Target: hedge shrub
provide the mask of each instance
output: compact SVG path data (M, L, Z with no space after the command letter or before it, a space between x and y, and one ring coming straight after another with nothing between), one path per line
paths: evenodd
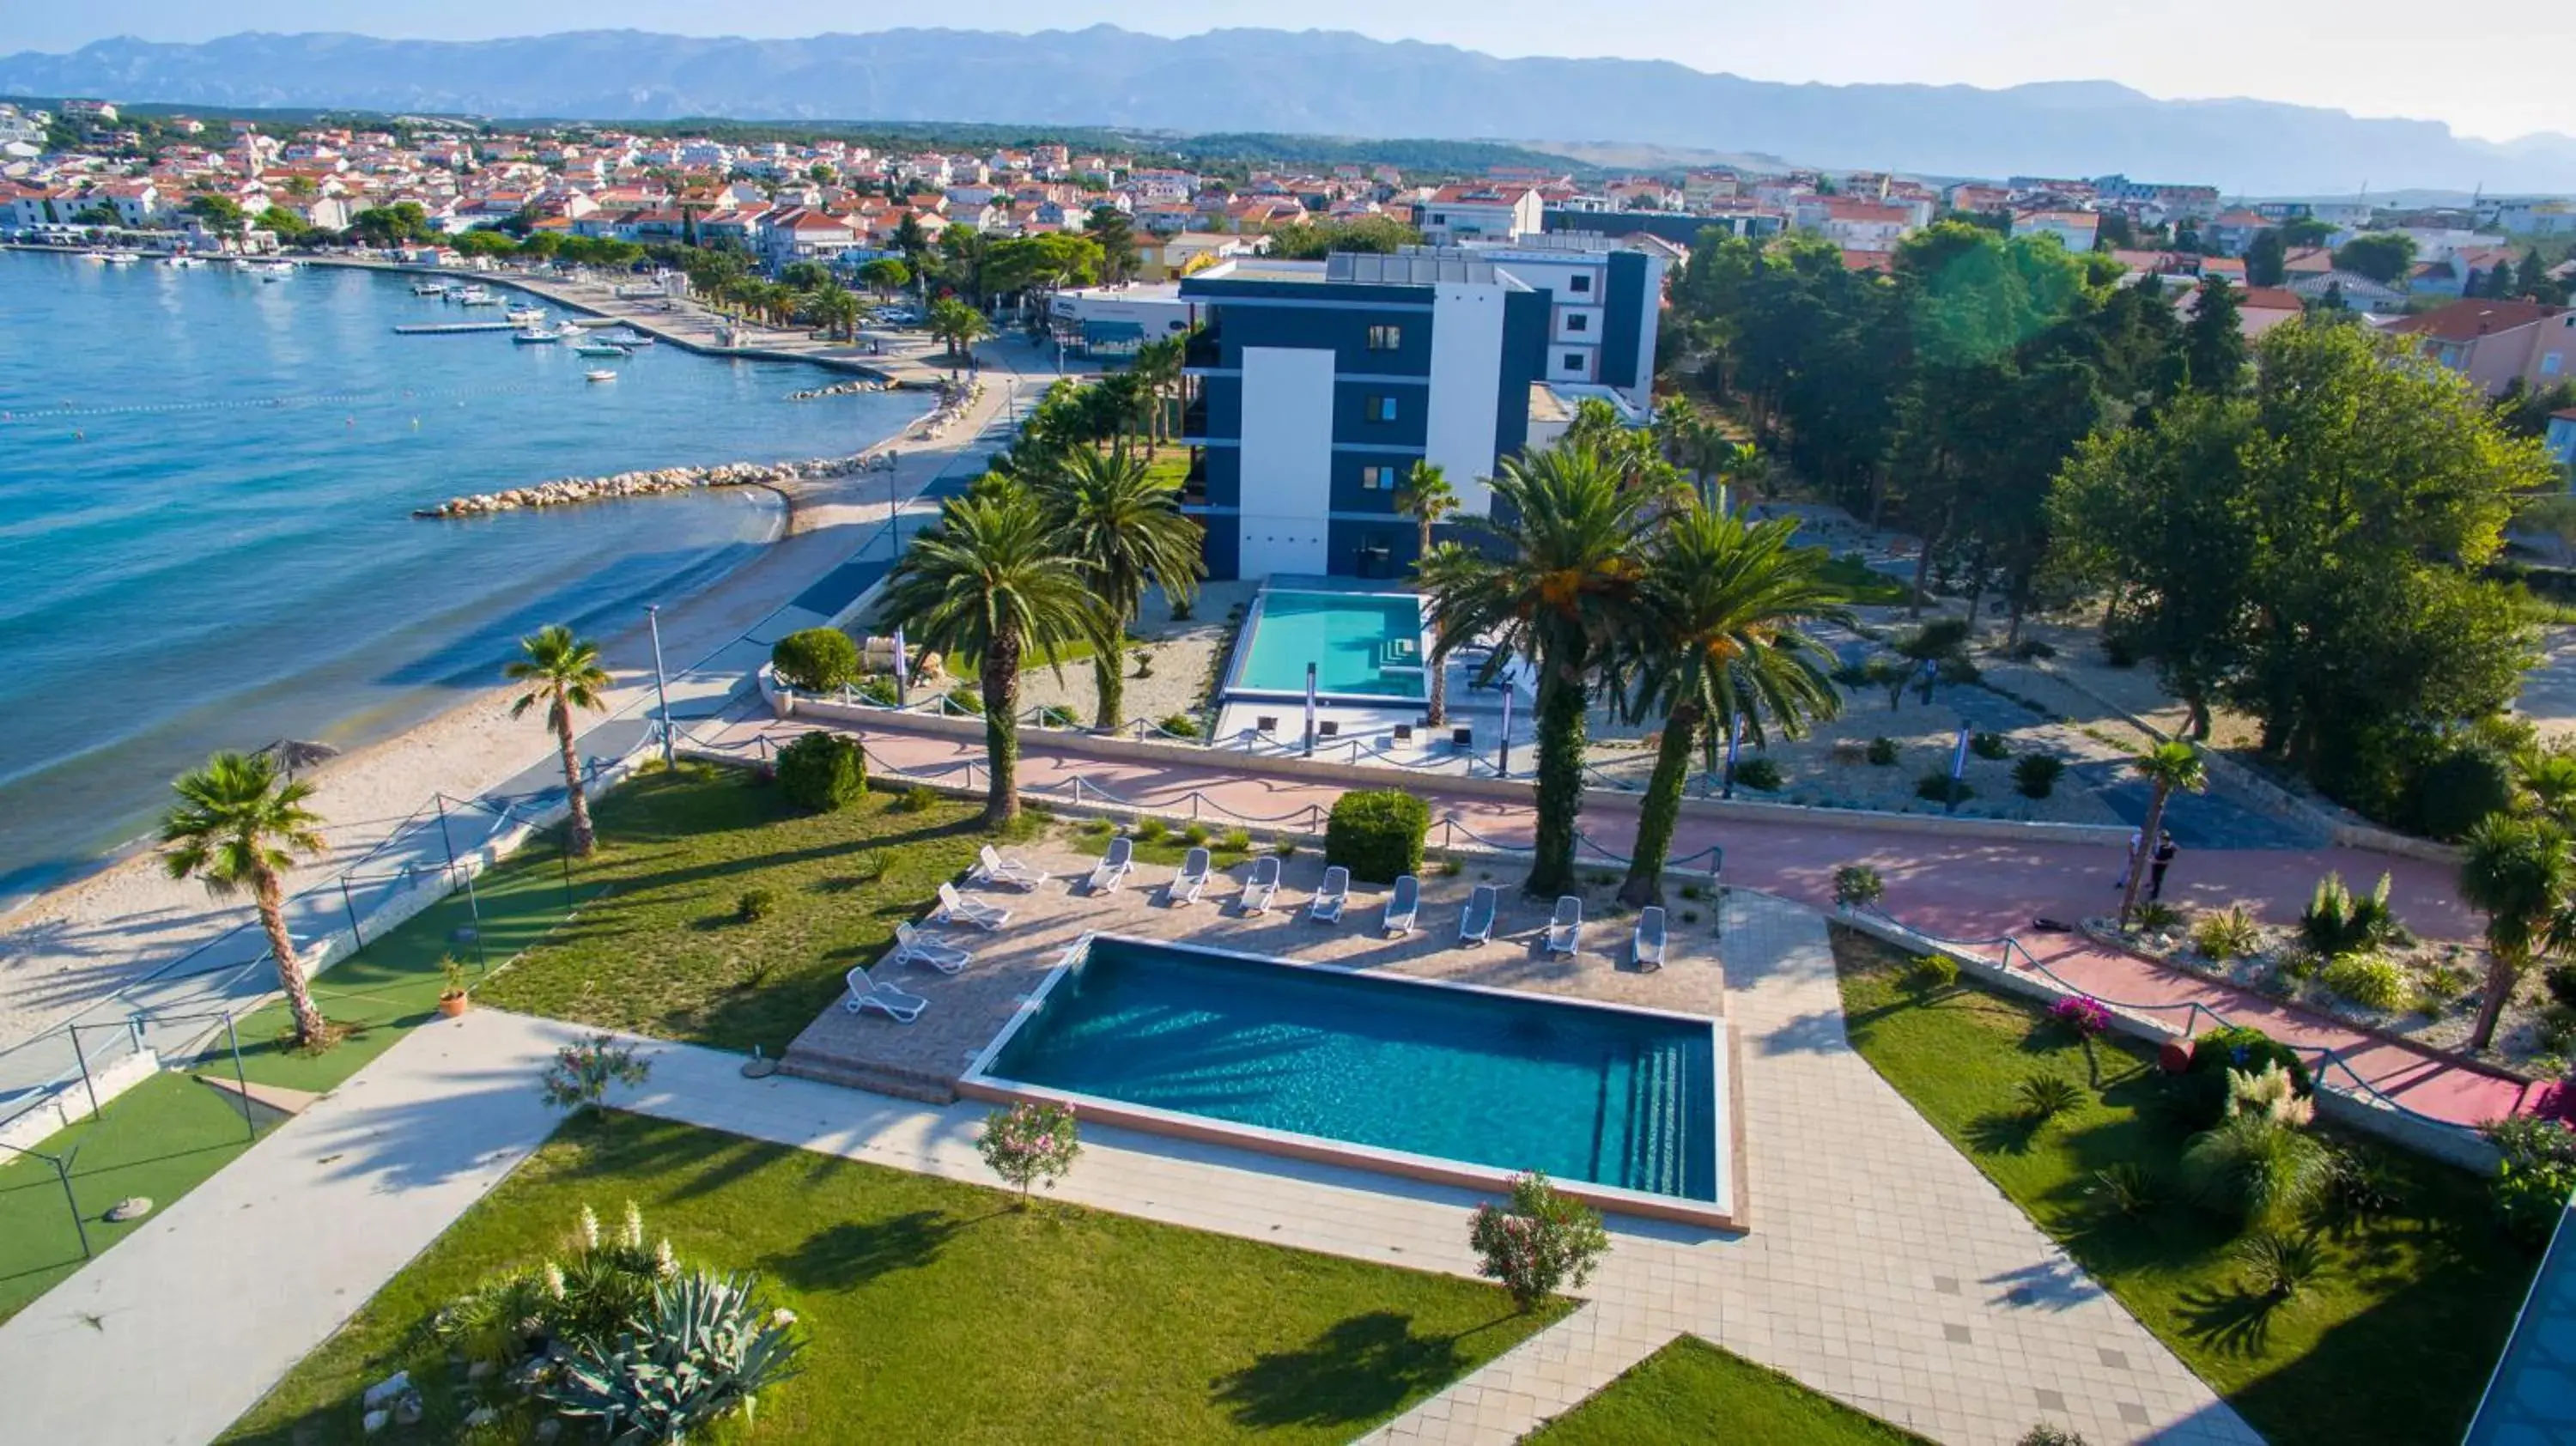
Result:
M857 743L845 735L824 731L806 733L784 746L778 754L777 777L784 794L798 806L817 813L838 810L864 794L866 786L864 758Z
M2511 809L2515 796L2514 775L2510 763L2489 749L2473 745L2461 747L2427 764L2413 779L2410 812L2414 824L2426 837L2454 842L2486 815Z
M1355 879L1387 884L1400 875L1420 872L1430 817L1429 805L1413 795L1393 790L1363 790L1343 794L1333 808L1326 829L1326 863L1347 867Z
M2251 1026L2223 1026L2199 1035L2193 1042L2190 1063L2181 1085L2181 1103L2193 1129L2214 1127L2225 1114L2228 1096L2228 1072L2260 1073L2270 1062L2277 1062L2290 1074L2295 1092L2305 1097L2313 1088L2308 1068L2293 1049Z
M803 692L828 693L857 681L862 671L858 647L848 635L832 627L818 627L791 633L774 643L771 662L779 684Z

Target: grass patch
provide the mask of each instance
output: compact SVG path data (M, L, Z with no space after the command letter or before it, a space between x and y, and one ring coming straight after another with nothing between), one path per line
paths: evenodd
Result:
M2266 1438L2278 1444L2457 1439L2467 1424L2537 1262L2495 1229L2482 1182L2463 1172L2335 1130L2318 1132L2338 1147L2381 1162L2397 1183L2398 1203L2369 1220L2319 1221L2325 1271L2289 1301L2271 1302L2248 1287L2233 1228L2181 1202L2174 1166L2188 1131L2168 1114L2165 1085L2145 1050L2105 1037L2096 1079L2079 1045L2036 1006L1967 986L1920 993L1906 989L1907 958L1867 937L1835 925L1834 946L1851 1041L1876 1070ZM2086 1083L2082 1103L2041 1130L2030 1128L2015 1091L2034 1072ZM2131 1216L2112 1209L2097 1173L2130 1163L2156 1183L2159 1202Z
M1188 850L1195 846L1206 847L1210 851L1212 867L1218 870L1230 869L1252 857L1257 849L1236 850L1227 847L1224 840L1225 830L1210 824L1210 838L1202 845L1192 845L1182 832L1188 824L1174 826L1160 838L1150 842L1140 838L1133 842L1132 856L1137 865L1176 868L1185 860ZM1114 831L1104 832L1095 827L1077 831L1070 842L1079 851L1095 857L1105 854Z
M1846 553L1829 558L1818 571L1822 579L1844 591L1854 604L1865 606L1893 606L1906 604L1912 595L1909 583L1869 567L1857 553Z
M1720 1441L1740 1446L1923 1446L1924 1439L1803 1387L1790 1378L1726 1352L1694 1336L1683 1335L1653 1354L1572 1410L1524 1439L1528 1446L1655 1446Z
M894 798L873 792L837 813L807 815L743 770L688 766L640 776L601 801L596 811L600 849L575 867L576 884L600 891L596 900L479 990L477 997L497 1007L745 1052L757 1045L775 1056L843 990L846 970L879 957L897 925L919 914L940 883L960 875L989 836L976 826L977 806L940 797L920 811L897 811ZM752 887L771 890L775 906L757 923L738 918L737 900Z
M1550 1323L1559 1311L1516 1316L1500 1291L1480 1283L1331 1257L1045 1202L1019 1213L1001 1192L628 1115L570 1125L395 1278L222 1438L278 1446L357 1438L361 1390L402 1367L421 1388L428 1418L400 1439L447 1440L457 1436L459 1373L420 1334L434 1309L491 1272L542 1257L559 1243L585 1202L611 1221L630 1199L684 1259L754 1270L811 1333L802 1375L760 1399L755 1439L773 1441L1347 1442Z
M455 892L314 978L313 992L327 1017L357 1027L341 1044L314 1055L291 1046L291 1015L282 1000L236 1019L243 1077L254 1082L319 1093L336 1088L434 1015L443 980L439 962L451 952L465 963L479 995L485 959L497 965L562 923L568 901L584 898L580 880L568 896L551 839L533 844L510 863L476 881L474 896ZM93 1250L101 1253L150 1221L250 1147L250 1127L241 1108L196 1077L231 1080L234 1067L219 1021L209 1018L209 1034L196 1055L164 1058L164 1071L108 1101L99 1112L39 1143L38 1150L71 1159L73 1191ZM13 1155L0 1163L0 1320L13 1315L83 1264L79 1233L55 1169L47 1162ZM100 1218L108 1207L131 1195L151 1198L157 1209L140 1220L113 1225ZM114 1031L83 1031L93 1051L114 1038ZM456 935L468 927L480 930L480 948ZM277 1118L257 1110L262 1135ZM85 1102L76 1085L71 1101Z

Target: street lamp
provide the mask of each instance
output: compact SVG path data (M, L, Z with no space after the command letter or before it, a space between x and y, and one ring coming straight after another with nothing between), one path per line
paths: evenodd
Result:
M658 604L648 604L647 609L654 661L663 758L666 768L675 766L675 750L667 692L667 685L658 626Z

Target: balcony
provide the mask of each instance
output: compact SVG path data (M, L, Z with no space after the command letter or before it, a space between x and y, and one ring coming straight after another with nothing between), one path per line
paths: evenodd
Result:
M1216 328L1207 326L1191 333L1185 343L1184 368L1214 368L1222 365L1221 339Z
M1190 399L1181 411L1177 435L1184 442L1203 440L1207 436L1208 416L1208 404L1206 395L1202 392Z
M1202 447L1191 447L1189 465L1182 478L1180 500L1184 506L1203 505L1207 502L1207 450Z

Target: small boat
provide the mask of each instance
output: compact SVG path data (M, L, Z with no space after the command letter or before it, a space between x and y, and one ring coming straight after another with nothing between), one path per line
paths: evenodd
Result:
M611 382L617 378L617 373L613 370L603 368L591 370L585 373L585 380L592 383Z
M451 289L447 283L434 281L413 284L412 295L426 297L444 297Z
M142 259L141 255L135 251L120 250L105 252L100 259L109 264L130 264L139 263Z
M263 283L272 283L284 280L295 274L295 268L290 264L281 262L262 265L253 268Z
M628 332L602 335L599 340L609 345L627 350L649 347L654 344L654 338L648 334Z
M506 308L504 312L505 319L522 325L535 326L545 321L548 313L540 307L512 305Z
M207 263L199 257L183 254L164 257L164 264L173 268L186 269L204 267Z
M82 253L82 259L90 262L103 264L109 261L109 254L103 250L94 249Z
M500 300L478 285L469 285L453 295L453 299L462 305L471 306L498 305Z
M622 357L627 354L624 348L612 345L584 342L573 347L576 354L588 357Z
M538 327L529 327L513 333L513 342L519 344L552 344L560 342L562 338L559 332Z

